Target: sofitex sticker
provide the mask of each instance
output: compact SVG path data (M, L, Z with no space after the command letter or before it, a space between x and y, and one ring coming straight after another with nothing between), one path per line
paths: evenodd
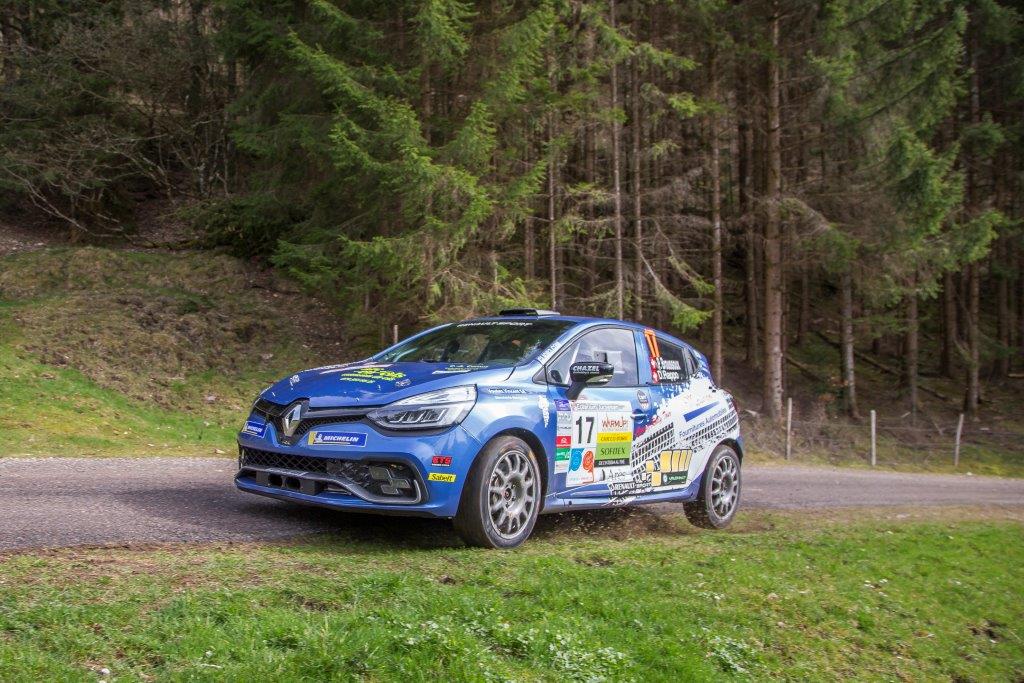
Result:
M362 433L331 431L312 431L308 433L307 444L312 446L321 445L353 446L360 447L365 446L366 440L366 434Z
M247 420L242 430L242 433L260 438L264 437L268 425L265 423L252 420Z

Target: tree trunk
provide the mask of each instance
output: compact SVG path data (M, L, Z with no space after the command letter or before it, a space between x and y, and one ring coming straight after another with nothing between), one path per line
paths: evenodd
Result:
M555 116L552 111L548 114L547 129L548 145L547 202L547 217L549 232L548 249L550 292L552 310L559 310L557 254L556 208L556 174L557 170L554 145L555 137ZM555 90L555 78L553 66L549 65L549 77L552 90Z
M621 124L618 116L619 100L618 65L614 59L611 65L611 108L613 117L611 134L612 138L612 165L614 216L614 223L615 281L616 285L615 298L617 318L624 319L624 274L623 251L623 225L620 163L621 155ZM610 0L610 25L613 31L616 27L616 1Z
M909 292L906 301L906 323L905 340L906 378L908 397L911 414L915 418L919 405L918 389L919 359L919 335L918 296L916 290Z
M549 150L549 159L547 179L547 218L549 230L548 256L549 262L550 293L552 310L559 310L558 291L557 255L556 214L556 208L555 196L556 184L555 176L556 168L553 150ZM553 133L549 138L549 143L553 142ZM549 122L549 134L553 126Z
M780 41L779 1L775 0L771 4L772 12L769 23L773 56L768 63L767 96L767 153L766 184L767 218L765 224L764 249L764 360L762 396L764 412L772 419L781 420L783 395L782 376L782 288L781 277L782 269L780 204L781 200L781 151L779 66L777 58Z
M966 376L965 412L973 419L977 420L980 395L980 336L979 332L980 296L980 263L976 261L968 265L966 272L968 366ZM980 94L977 64L976 29L972 27L968 29L968 55L970 64L969 89L969 115L972 125L980 124ZM979 208L978 193L978 171L979 159L972 154L968 158L966 178L967 186L968 218L976 218Z
M745 100L740 107L740 116L738 126L739 150L739 170L741 219L745 226L744 240L745 254L745 315L746 321L745 334L746 362L756 367L759 363L758 332L759 305L757 267L757 237L755 229L753 192L754 154L754 132L751 122L753 104L745 65L741 70L739 92Z
M943 376L953 378L953 360L957 346L958 332L958 323L956 297L956 288L952 272L946 271L943 275L942 304L942 313L943 335L940 360L940 372Z
M965 400L965 412L973 419L977 419L980 396L980 337L979 327L980 305L980 262L975 262L968 265L968 314L967 337L968 349L967 388Z
M716 383L721 384L724 378L723 337L723 292L724 284L722 262L721 180L718 117L714 111L709 118L711 144L710 157L712 244L712 275L714 291L713 297L711 365L712 377ZM715 53L710 56L708 67L710 80L710 98L713 107L718 101L718 72Z
M997 267L997 285L998 335L1000 346L1000 352L996 367L998 377L1004 378L1008 376L1010 372L1011 344L1011 326L1010 289L1007 271L1009 265L1005 255L1008 250L1004 241L999 239L996 246L996 253L994 261Z
M841 310L841 338L842 372L844 395L844 408L848 418L859 419L856 390L853 312L853 294L852 275L849 271L842 273L840 282Z
M808 268L806 266L801 269L800 309L795 344L800 345L806 338L810 321L811 314L810 299L810 276Z
M633 316L636 321L641 321L643 316L643 230L641 188L641 137L642 133L640 99L640 69L639 58L634 55L632 59L631 94L632 158L632 183L634 235L634 280L633 285L634 297ZM634 0L633 6L635 15L638 16L639 8L638 3Z

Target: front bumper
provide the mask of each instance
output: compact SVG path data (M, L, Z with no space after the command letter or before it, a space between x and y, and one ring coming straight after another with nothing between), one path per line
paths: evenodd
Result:
M261 435L239 433L239 469L234 482L239 490L284 500L344 510L452 518L457 511L463 484L481 444L459 425L440 434L409 435L383 435L366 423L347 423L338 426L324 425L321 430L343 430L347 434L360 436L349 443L312 443L314 439L305 439L293 445L281 444L277 437L273 423L269 423ZM436 464L435 456L447 458L448 465Z

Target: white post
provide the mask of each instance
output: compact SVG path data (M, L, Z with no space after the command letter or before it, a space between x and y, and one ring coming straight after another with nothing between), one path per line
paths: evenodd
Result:
M964 420L964 413L959 413L958 423L956 431L954 455L954 469L958 468L960 451L961 437Z
M399 339L398 325L394 323L393 328L393 343L396 344L398 343Z
M877 453L876 448L876 412L873 408L870 412L871 434L871 446L870 461L871 467L876 467L876 457Z
M787 410L786 433L786 447L785 458L787 461L791 459L792 441L792 397L787 398Z

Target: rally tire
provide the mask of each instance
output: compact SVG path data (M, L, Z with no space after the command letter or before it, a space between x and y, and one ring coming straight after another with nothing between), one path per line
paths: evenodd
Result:
M543 500L543 485L536 456L525 442L513 436L501 436L490 441L477 457L464 486L458 511L453 521L456 532L468 545L496 549L510 549L521 545L532 533Z
M739 507L742 481L739 455L727 444L720 444L711 455L705 468L698 497L694 501L684 503L684 513L689 521L697 527L712 529L722 529L729 525Z

